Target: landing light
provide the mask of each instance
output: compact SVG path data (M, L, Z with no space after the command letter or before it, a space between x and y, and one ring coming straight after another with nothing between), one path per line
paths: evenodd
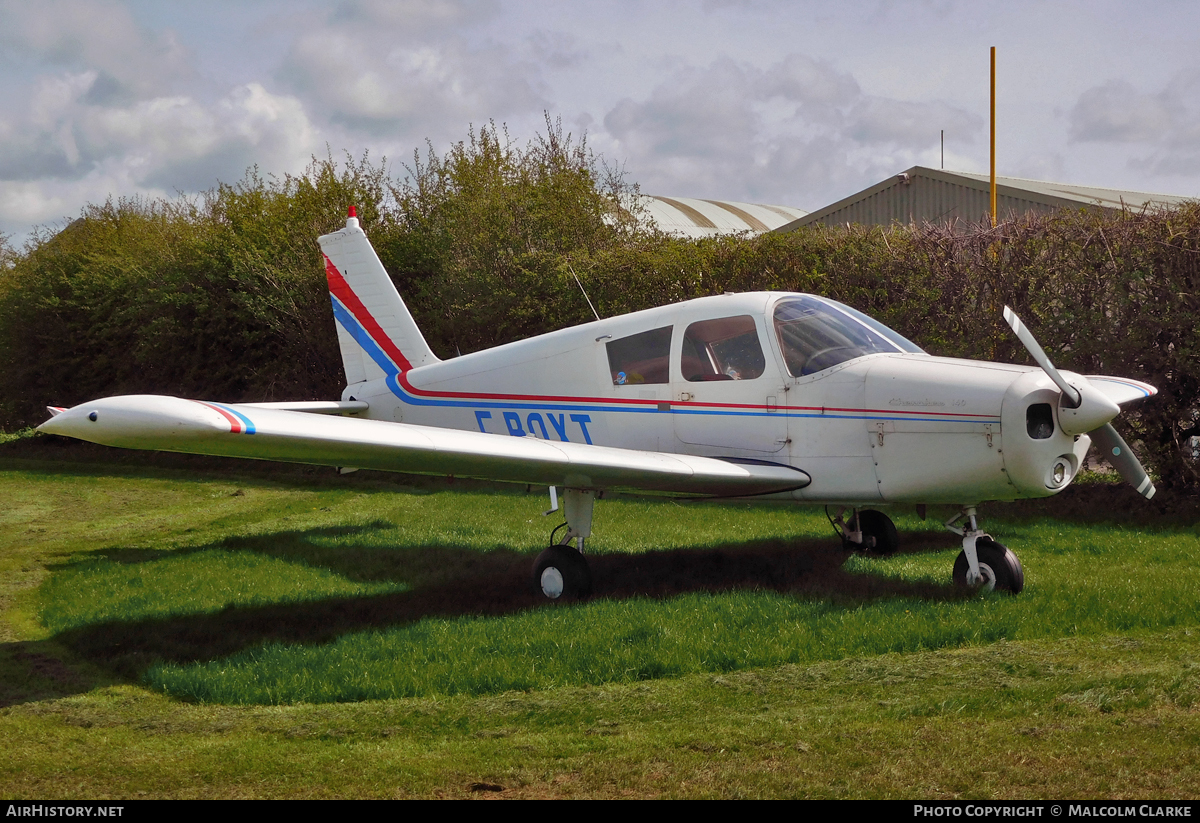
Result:
M1071 480L1073 469L1071 461L1066 457L1059 457L1055 461L1047 475L1046 480L1046 484L1047 488L1056 489L1061 487Z

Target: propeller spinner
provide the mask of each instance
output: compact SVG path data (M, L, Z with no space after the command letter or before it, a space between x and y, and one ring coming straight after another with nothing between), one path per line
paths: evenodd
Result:
M1154 496L1156 489L1138 459L1111 424L1121 411L1120 406L1084 376L1077 379L1082 382L1073 384L1055 367L1035 338L1011 308L1005 306L1003 312L1006 321L1034 359L1062 393L1058 416L1060 428L1070 435L1088 434L1123 478L1148 500Z

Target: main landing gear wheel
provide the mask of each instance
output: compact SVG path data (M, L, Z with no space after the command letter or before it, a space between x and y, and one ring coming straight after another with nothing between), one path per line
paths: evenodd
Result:
M565 545L552 545L540 554L535 563L533 573L534 588L548 598L569 600L582 598L592 594L592 583L590 573L586 559L575 548Z
M982 591L1003 590L1015 595L1023 589L1024 581L1023 567L1015 554L1005 546L989 538L981 537L975 543L980 572L983 577L983 582L977 590ZM960 552L953 566L953 578L955 585L961 589L967 589L967 574L969 565L965 552Z
M881 512L874 510L863 510L856 513L858 528L852 530L861 529L865 546L870 544L870 538L874 538L873 552L880 555L889 555L897 551L899 544L898 532L890 518ZM852 527L854 522L852 518Z

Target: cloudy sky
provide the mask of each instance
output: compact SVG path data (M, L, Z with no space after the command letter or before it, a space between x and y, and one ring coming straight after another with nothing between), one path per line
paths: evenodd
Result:
M649 193L782 204L813 210L916 164L939 166L939 131L944 128L948 169L987 171L989 46L999 49L999 174L1183 195L1200 195L1200 4L1185 2L984 2L865 0L849 3L754 0L593 0L583 3L488 0L270 0L161 3L156 0L0 0L0 231L18 245L35 225L61 225L87 202L132 195L169 196L237 180L251 164L271 173L300 172L313 155L363 152L403 164L428 139L438 151L465 137L469 125L495 121L522 143L541 129L546 111Z

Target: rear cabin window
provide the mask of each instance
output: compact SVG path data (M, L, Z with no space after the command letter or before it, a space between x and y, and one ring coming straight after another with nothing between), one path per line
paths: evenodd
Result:
M669 359L672 325L614 340L606 344L613 385L648 384L664 384L669 382Z
M765 370L765 359L754 320L749 314L697 322L688 326L683 342L681 358L681 373L688 382L755 379Z

